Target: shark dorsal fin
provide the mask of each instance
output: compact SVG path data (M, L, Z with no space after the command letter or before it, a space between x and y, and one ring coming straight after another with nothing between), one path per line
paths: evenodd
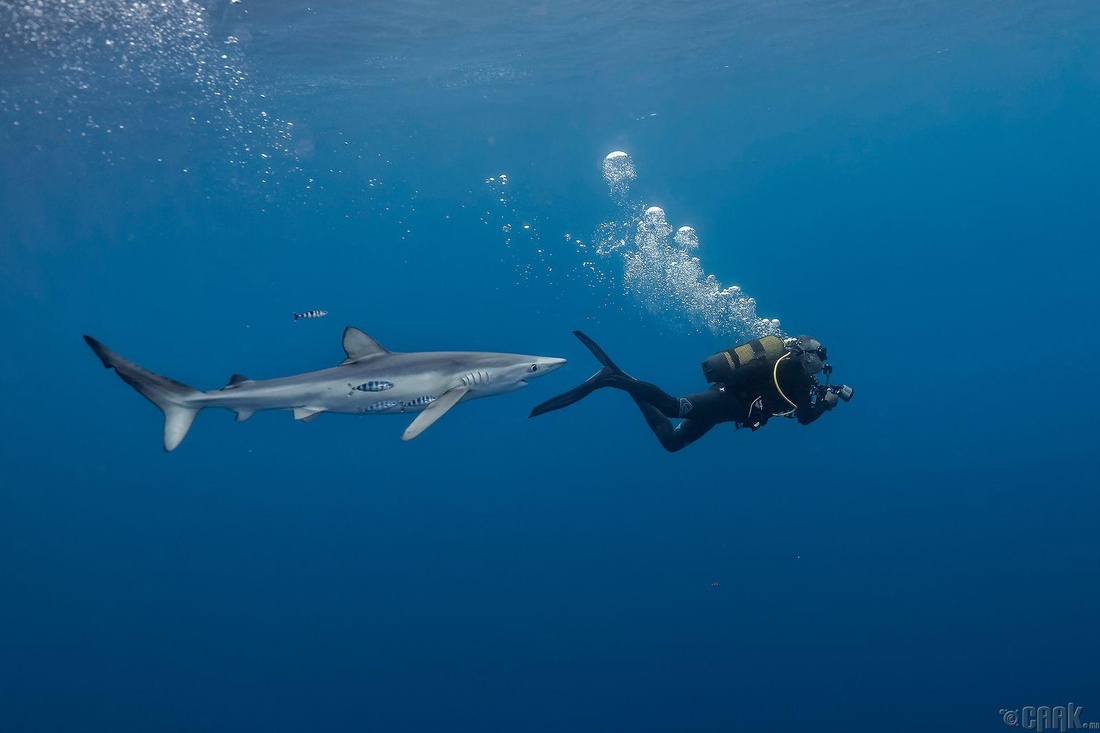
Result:
M348 358L341 364L347 364L355 362L374 356L390 353L387 349L379 345L377 341L361 330L350 326L345 329L343 337L343 348Z
M221 389L223 390L230 389L238 386L242 383L252 381L243 375L239 374L234 374L226 385Z

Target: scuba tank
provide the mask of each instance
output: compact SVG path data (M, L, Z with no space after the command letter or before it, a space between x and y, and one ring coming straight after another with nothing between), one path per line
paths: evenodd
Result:
M773 362L789 352L784 340L776 336L766 336L717 353L702 362L702 371L707 381L713 383L725 382L732 378L733 374L746 366L760 362Z

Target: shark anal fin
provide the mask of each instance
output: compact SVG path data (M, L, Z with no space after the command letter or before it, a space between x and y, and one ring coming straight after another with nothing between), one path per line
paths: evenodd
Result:
M449 390L425 408L408 427L402 435L402 440L406 441L414 439L441 417L456 404L460 401L469 390L465 385Z
M256 410L242 408L236 411L236 422L242 422L250 418L256 411Z
M376 341L360 329L348 326L345 330L343 337L343 347L347 357L342 365L356 362L369 357L390 353Z
M315 418L319 414L325 411L325 408L309 407L295 407L293 410L294 419L308 422Z
M226 385L221 390L225 390L237 387L243 383L251 381L250 379L240 374L234 374Z

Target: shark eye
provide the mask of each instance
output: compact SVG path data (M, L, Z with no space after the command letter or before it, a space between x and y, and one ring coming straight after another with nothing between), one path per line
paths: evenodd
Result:
M538 369L538 365L536 364L532 364L529 371L533 373L537 371Z

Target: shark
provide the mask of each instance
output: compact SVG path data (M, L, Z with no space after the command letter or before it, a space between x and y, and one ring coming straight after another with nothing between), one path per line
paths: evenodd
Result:
M132 363L90 336L83 337L107 369L114 369L118 376L164 412L163 446L169 452L181 445L200 410L213 407L235 411L237 421L244 421L260 410L292 410L294 418L307 423L323 413L374 415L412 413L416 415L401 437L406 441L416 438L459 402L508 393L528 386L530 380L549 374L567 363L561 358L490 352L397 352L388 350L362 330L348 326L343 335L344 360L335 367L280 378L253 380L236 373L222 389L201 391Z

